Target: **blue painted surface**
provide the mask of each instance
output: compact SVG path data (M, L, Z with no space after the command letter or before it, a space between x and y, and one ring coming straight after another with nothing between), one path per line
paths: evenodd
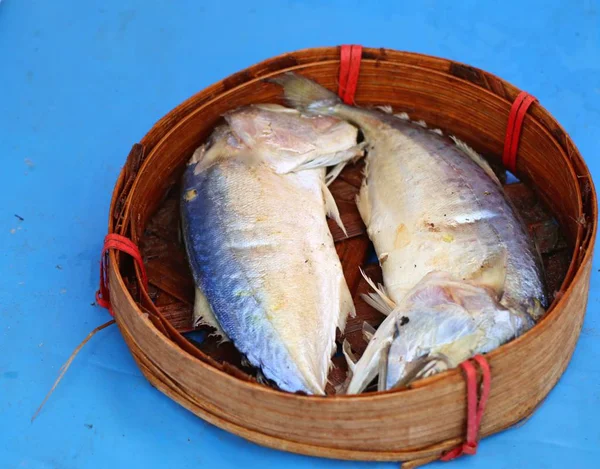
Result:
M384 468L398 465L328 461L263 449L204 423L149 386L136 367L116 327L101 332L85 347L34 424L29 421L67 357L92 328L107 320L107 312L91 305L98 280L98 262L112 187L132 143L138 141L156 120L191 94L232 73L273 55L306 47L352 43L415 51L451 58L486 69L533 93L562 123L584 155L598 184L600 119L600 5L599 1L409 2L304 1L224 2L126 0L97 2L4 0L0 4L0 158L2 165L0 207L0 468L61 468L156 467L261 467ZM587 318L570 367L543 405L525 425L484 440L477 456L430 467L508 468L523 467L597 467L600 450L600 318L600 261L595 261Z

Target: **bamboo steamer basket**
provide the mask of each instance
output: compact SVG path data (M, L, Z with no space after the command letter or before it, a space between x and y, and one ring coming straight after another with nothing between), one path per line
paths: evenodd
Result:
M314 456L359 460L433 460L462 441L466 423L466 387L459 368L414 383L407 389L354 396L307 396L282 392L259 384L235 367L215 360L192 345L153 303L145 289L137 287L141 272L128 256L114 251L109 253L108 273L111 301L118 326L140 369L153 386L208 422L264 446ZM486 355L492 370L491 394L481 426L481 437L493 434L514 425L531 414L558 381L571 358L585 314L597 221L596 195L591 176L575 145L554 118L540 104L534 104L525 118L520 143L516 173L550 209L560 225L568 247L568 270L546 316L531 331ZM263 79L294 70L336 91L340 52L339 46L297 51L266 60L206 88L168 113L133 148L114 188L109 219L109 232L125 235L138 245L153 213L157 210L168 189L179 180L188 157L207 137L222 113L237 106L262 102L280 102L280 89ZM364 48L355 102L360 105L387 105L455 135L485 154L501 155L510 107L520 90L501 79L478 69L440 58L390 50Z

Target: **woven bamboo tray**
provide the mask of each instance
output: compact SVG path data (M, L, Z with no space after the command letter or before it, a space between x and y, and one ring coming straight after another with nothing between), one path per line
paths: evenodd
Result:
M262 445L298 453L334 458L368 460L431 460L463 441L466 411L465 386L460 370L455 369L417 382L407 389L354 396L307 396L282 392L257 383L231 345L218 346L211 338L198 343L182 335L191 330L192 280L178 234L177 186L185 164L196 147L207 137L224 112L241 105L263 102L280 102L280 89L263 79L292 69L336 91L340 49L332 47L293 52L259 63L201 91L166 115L133 147L113 192L108 230L128 237L141 247L150 283L149 289L139 288L140 269L125 255L110 251L108 270L112 305L120 330L142 372L154 386L206 421ZM531 331L487 355L492 371L491 395L481 426L482 437L506 429L530 415L557 382L567 366L580 332L586 307L597 219L596 195L589 171L569 136L542 106L534 103L525 119L518 154L516 174L521 182L505 186L508 194L524 217L543 254L549 293L553 301L547 315ZM360 105L387 105L459 137L481 152L498 169L511 105L520 90L489 73L448 60L392 50L363 48L356 102ZM332 224L332 231L358 311L357 318L349 321L345 334L358 355L365 347L360 330L364 319L376 327L382 318L358 297L366 288L358 274L358 266L365 266L372 277L380 274L376 265L369 265L369 243L353 202L360 180L360 164L347 169L332 187L350 236L346 240ZM345 376L344 362L337 356L330 380L335 383Z

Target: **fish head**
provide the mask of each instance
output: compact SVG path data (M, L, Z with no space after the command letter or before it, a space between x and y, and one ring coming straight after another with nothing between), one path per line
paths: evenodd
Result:
M189 166L193 166L193 174L197 175L204 171L216 163L222 160L239 154L245 149L243 144L239 138L235 135L227 125L220 125L215 128L207 141L196 149L188 163Z
M323 160L324 164L331 162L322 156L331 155L349 150L357 144L358 129L350 124L334 117L305 115L296 110L275 104L257 104L237 109L223 115L234 135L248 148L257 153L279 173L291 172L311 162ZM320 164L314 164L310 167L318 167Z
M435 273L426 278L420 287L412 291L403 309L394 314L395 326L387 358L387 365L385 371L385 390L404 386L417 379L424 378L455 367L475 354L488 352L520 334L533 324L528 315L516 310L511 310L500 304L495 290L467 282L454 280L449 275Z
M407 385L415 379L423 378L456 366L467 357L481 339L481 333L467 311L459 305L445 302L434 306L415 305L412 309L396 319L394 334L388 353L385 380L385 389L390 389Z

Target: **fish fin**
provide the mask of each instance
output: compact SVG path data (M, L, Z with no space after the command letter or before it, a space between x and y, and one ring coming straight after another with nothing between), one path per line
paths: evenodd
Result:
M220 337L221 339L220 343L227 342L230 340L222 328L214 314L214 313L206 297L200 288L196 288L193 315L193 326L197 327L201 325L205 325L214 328L215 332L211 333L210 336Z
M355 146L345 151L350 153L351 157L340 162L335 165L328 173L325 179L327 187L339 176L345 167L350 161L354 163L364 156L364 150L366 146L366 142L361 142Z
M443 354L439 352L429 356L429 360L418 373L417 376L418 379L425 378L434 375L453 367L450 359Z
M381 105L379 106L375 106L375 108L387 114L393 114L393 109L391 105Z
M457 147L461 150L468 156L478 165L482 168L489 177L500 186L502 185L497 176L487 161L478 153L472 148L464 142L460 140L455 136L449 136L455 143Z
M365 141L358 144L347 149L332 153L326 154L321 154L310 160L300 162L298 165L294 166L290 169L286 170L286 173L331 166L337 167L341 165L341 167L335 176L336 177L346 164L351 160L362 157L364 155ZM333 180L329 175L325 178L331 183Z
M347 339L344 339L342 346L342 352L344 357L347 364L348 371L345 380L341 383L334 387L336 394L340 395L342 394L346 394L350 383L352 379L356 365L358 360L352 351L349 343Z
M369 194L368 185L366 181L366 174L364 179L358 194L357 194L355 199L358 210L361 217L364 223L368 228L370 224L371 216L371 212L369 200Z
M506 271L507 253L506 249L502 249L500 252L496 253L487 259L475 273L466 279L470 283L489 288L498 295L498 298L501 298L504 291L506 276Z
M334 198L326 184L323 182L321 186L327 215L334 220L341 229L347 238L348 235L344 225L341 219L340 213Z
M414 381L437 373L453 367L449 361L449 359L442 354L437 354L433 356L428 354L413 361L408 363L406 366L406 371L403 377L390 387L390 389L397 389L408 386L410 384Z
M251 104L250 106L258 109L267 111L271 112L287 114L297 114L300 112L295 109L291 109L282 105L273 103L259 103L257 104ZM237 109L224 114L229 115L237 111Z
M387 315L391 314L392 311L387 304L383 302L377 294L373 293L363 294L362 293L361 297L367 304L383 314L387 316Z
M325 178L325 182L328 187L332 182L336 180L337 178L341 173L345 167L347 165L348 161L344 161L340 163L339 163L332 168L327 174Z
M360 359L356 364L353 371L352 377L348 385L347 394L357 394L363 391L369 384L380 372L381 354L385 355L386 359L389 353L393 337L392 333L395 328L395 318L389 315L378 328L375 336L368 344Z
M441 129L437 128L429 128L427 123L423 120L415 121L412 120L406 112L402 112L400 113L394 114L394 118L395 117L402 120L406 120L411 122L414 124L429 130L431 132L439 135L442 136L444 135Z
M368 323L365 320L362 325L362 329L363 337L364 338L366 342L370 342L374 335L376 331L376 329Z
M397 305L393 300L389 298L385 289L381 284L378 286L368 277L362 268L359 268L362 276L376 293L363 294L362 297L368 304L387 316L392 312Z
M283 86L284 91L284 98L287 104L294 108L304 111L316 113L325 111L327 108L341 103L341 99L336 94L320 85L314 81L293 72L289 72L267 80L267 81Z

